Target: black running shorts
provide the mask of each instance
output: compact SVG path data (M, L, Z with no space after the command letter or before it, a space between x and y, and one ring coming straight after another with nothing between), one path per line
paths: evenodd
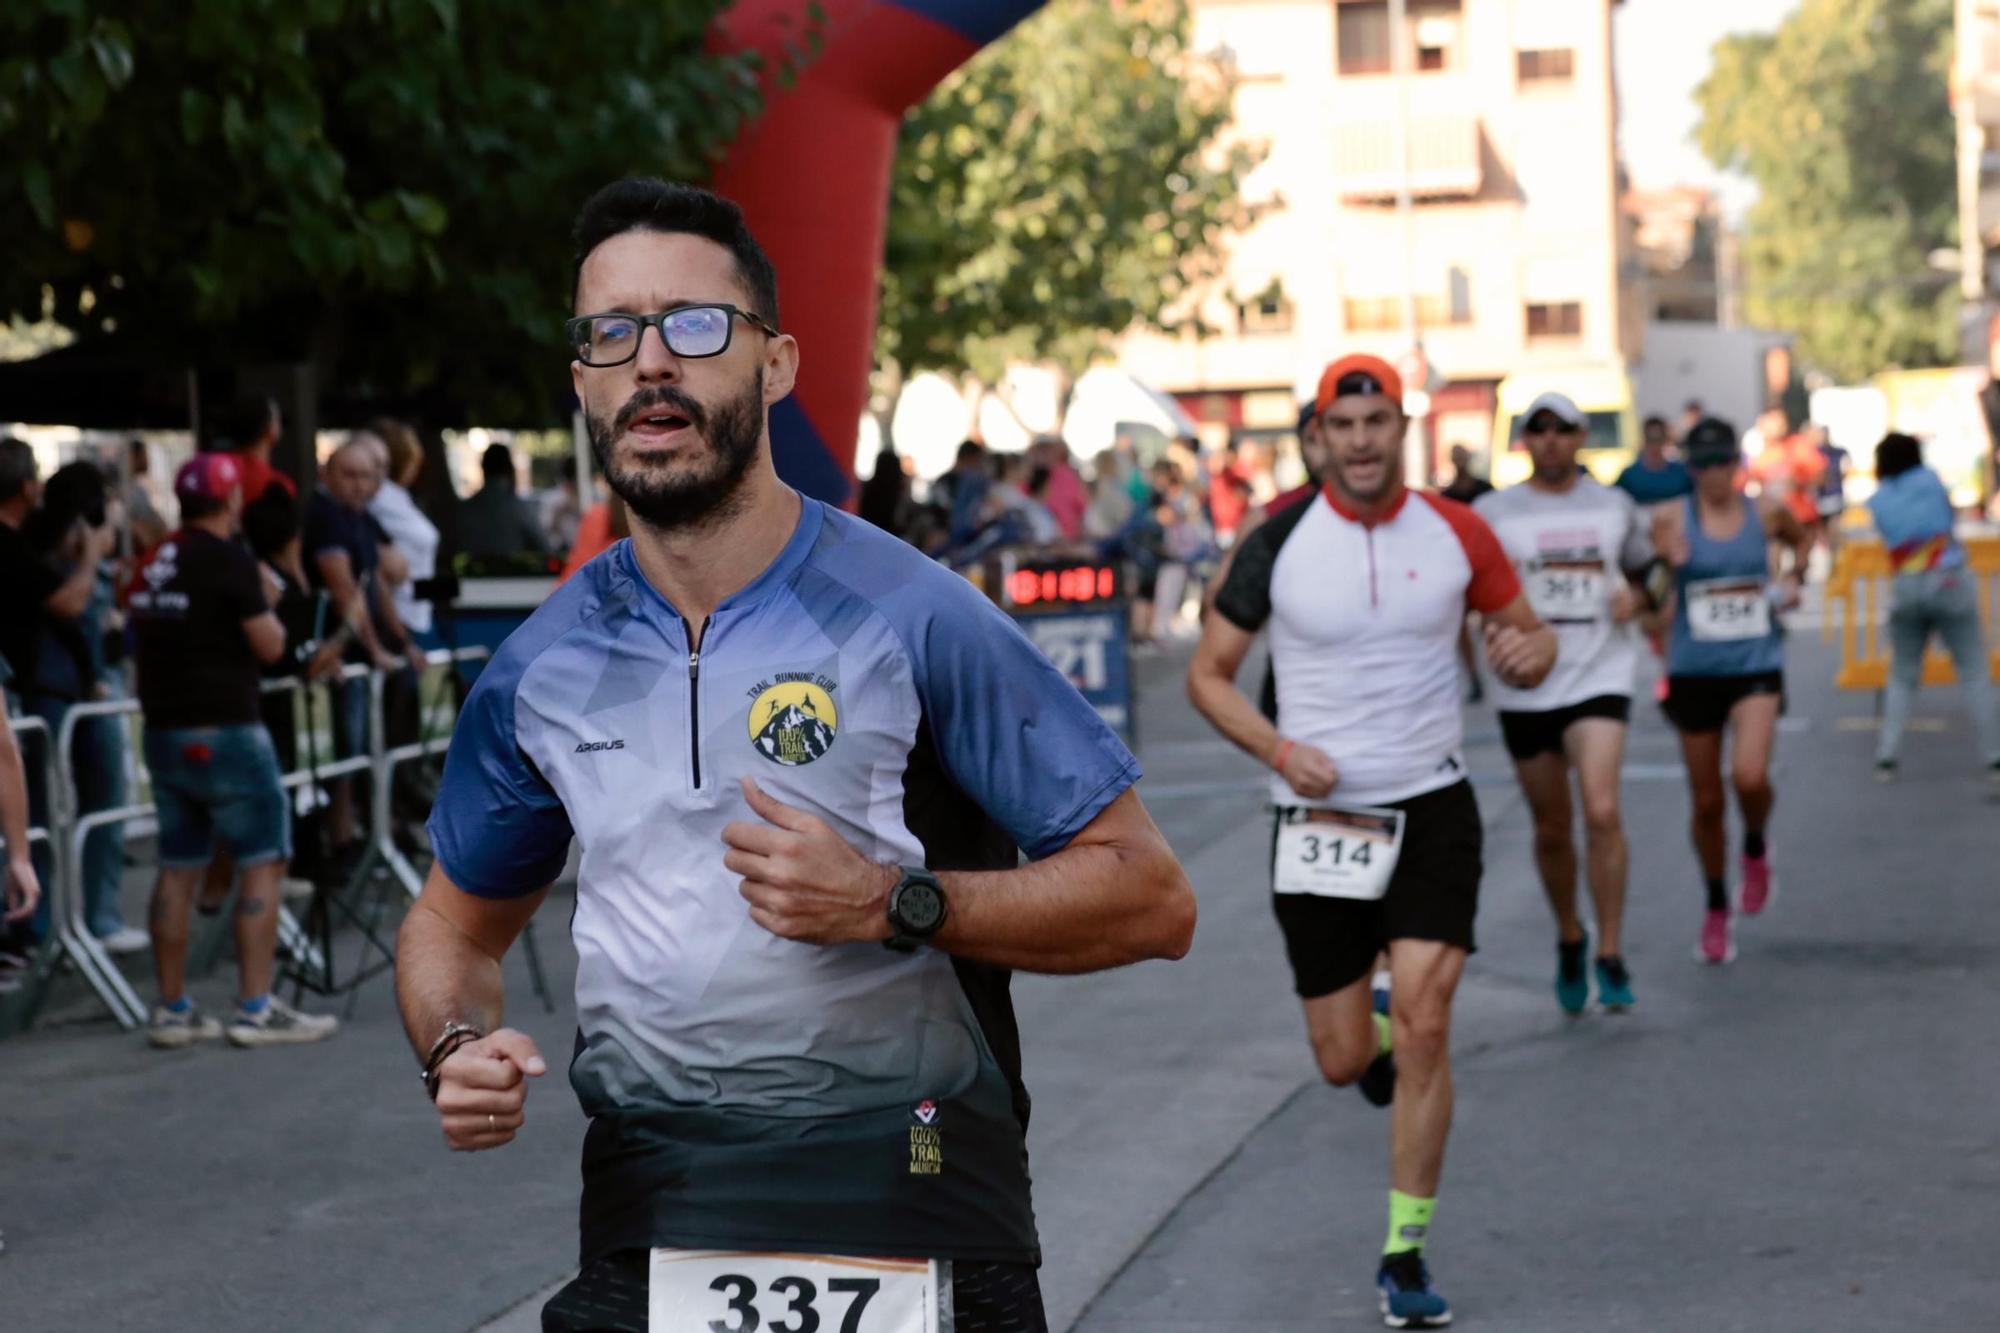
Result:
M1781 670L1740 676L1670 676L1668 682L1668 693L1662 704L1663 713L1678 730L1689 733L1717 732L1723 729L1734 706L1744 698L1760 695L1777 695L1783 711L1784 679Z
M1628 695L1608 694L1594 697L1566 707L1543 711L1499 711L1498 716L1505 746L1515 761L1525 761L1546 753L1564 754L1564 734L1574 722L1587 718L1601 718L1624 723L1629 721L1631 699Z
M1379 950L1393 939L1433 940L1475 951L1474 927L1483 857L1483 827L1471 784L1463 780L1447 788L1385 805L1406 812L1401 852L1387 890L1381 900L1367 902L1302 894L1273 894L1273 903L1295 979L1295 990L1303 1000L1330 994L1370 975ZM1278 832L1274 818L1273 857Z
M542 1333L649 1333L649 1253L644 1250L619 1250L592 1261L543 1307ZM957 1333L1048 1333L1035 1267L1029 1264L952 1261L954 1326Z

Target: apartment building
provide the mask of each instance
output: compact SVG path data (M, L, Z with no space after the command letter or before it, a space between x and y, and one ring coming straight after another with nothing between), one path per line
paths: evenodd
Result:
M1122 368L1179 398L1208 433L1289 430L1298 398L1330 356L1355 349L1407 361L1406 291L1414 290L1422 344L1434 377L1428 425L1438 459L1460 442L1480 452L1489 447L1498 382L1533 367L1621 369L1636 351L1643 311L1621 292L1622 241L1611 51L1612 0L1408 0L1403 28L1393 32L1388 0L1194 0L1197 46L1231 60L1238 76L1233 132L1267 149L1244 190L1270 208L1251 229L1230 239L1227 275L1201 302L1207 338L1135 332L1120 342ZM1395 204L1404 169L1396 127L1408 101L1408 177L1414 204L1407 227ZM1403 44L1408 75L1394 77L1394 42Z

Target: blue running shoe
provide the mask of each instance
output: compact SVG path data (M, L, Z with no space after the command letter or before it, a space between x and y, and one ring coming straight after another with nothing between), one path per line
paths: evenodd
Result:
M1622 1013L1632 1009L1634 1002L1629 973L1621 957L1599 957L1596 962L1595 967L1600 1005L1609 1013Z
M1447 1301L1432 1288L1430 1275L1419 1251L1408 1250L1384 1257L1376 1277L1385 1326L1398 1329L1435 1329L1449 1326L1453 1319Z
M1558 942L1559 963L1555 986L1555 992L1560 1006L1567 1015L1576 1016L1584 1012L1589 1000L1589 981L1585 963L1589 946L1589 937L1586 933L1575 943Z

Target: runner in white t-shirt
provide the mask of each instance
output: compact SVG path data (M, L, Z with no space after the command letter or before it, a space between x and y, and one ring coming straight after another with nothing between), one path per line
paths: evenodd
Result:
M1319 1070L1335 1085L1357 1084L1372 1103L1391 1104L1390 1223L1377 1278L1382 1311L1391 1328L1438 1328L1450 1323L1449 1304L1433 1285L1424 1256L1454 1104L1448 1044L1452 1002L1474 939L1484 830L1464 761L1457 640L1468 612L1484 615L1486 649L1496 673L1525 688L1542 680L1557 657L1557 636L1536 620L1503 549L1485 523L1464 504L1408 488L1402 471L1407 418L1399 374L1378 357L1349 355L1326 368L1317 395L1324 488L1318 495L1274 514L1238 542L1188 674L1191 701L1226 737L1273 769L1272 897ZM1258 633L1267 631L1276 683L1276 718L1269 717L1233 682ZM1386 949L1393 981L1386 1025L1374 1023L1371 972Z
M1496 677L1493 690L1505 742L1535 822L1535 860L1559 930L1555 993L1565 1013L1580 1014L1590 999L1585 963L1590 942L1577 908L1578 859L1572 833L1574 815L1569 774L1577 773L1586 831L1588 881L1599 933L1595 968L1600 1004L1617 1013L1634 1003L1621 945L1628 858L1620 811L1620 772L1639 648L1634 622L1649 605L1639 584L1655 558L1642 515L1625 491L1603 486L1576 465L1586 435L1588 420L1568 397L1548 392L1531 404L1523 436L1535 468L1527 483L1481 496L1473 507L1494 531L1517 570L1534 612L1557 632L1560 649L1555 667L1539 685L1524 690Z

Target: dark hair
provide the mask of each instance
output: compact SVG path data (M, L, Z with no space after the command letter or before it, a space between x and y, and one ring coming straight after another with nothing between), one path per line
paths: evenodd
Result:
M1877 445L1875 451L1875 472L1878 480L1884 480L1923 466L1922 447L1916 438L1902 432L1893 432L1886 435Z
M227 500L198 492L177 492L181 519L184 523L209 517L227 509Z
M503 443L493 443L486 447L481 456L481 467L483 475L490 480L502 476L511 482L515 479L515 463L509 447Z
M240 451L248 448L262 437L277 418L278 408L274 399L264 395L242 395L229 404L218 416L216 426L210 437L210 449L220 451Z
M91 528L100 527L106 520L107 489L103 474L95 465L85 461L76 461L61 467L44 482L41 505L22 525L22 536L29 548L39 554L51 555L59 550L65 539L80 519Z
M16 499L38 475L37 463L32 449L25 442L13 437L0 438L0 504Z
M956 463L961 464L971 461L978 461L983 460L986 453L984 446L976 441L968 439L962 442L956 453Z
M79 516L91 527L99 527L105 522L108 489L103 472L93 463L80 460L61 467L48 478L43 487L42 509L66 531Z
M260 500L246 506L242 515L243 533L252 551L261 559L269 560L299 535L301 528L297 505L281 487L271 487ZM188 497L182 496L184 514Z
M1660 416L1654 415L1646 417L1642 424L1642 430L1649 431L1657 427L1663 431L1668 430L1668 423Z
M746 224L741 208L730 200L700 188L650 177L628 177L602 188L586 202L576 219L573 297L584 261L601 243L633 230L701 236L731 251L741 283L761 316L775 327L781 327L777 281L772 263Z

